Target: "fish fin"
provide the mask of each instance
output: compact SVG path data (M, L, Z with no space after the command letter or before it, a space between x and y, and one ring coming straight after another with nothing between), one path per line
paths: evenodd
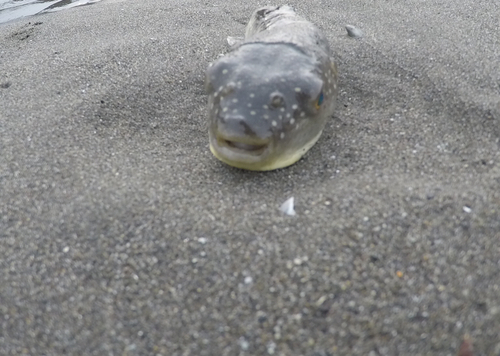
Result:
M227 42L230 48L233 48L237 46L243 42L244 38L245 37L235 36L228 36L227 38Z

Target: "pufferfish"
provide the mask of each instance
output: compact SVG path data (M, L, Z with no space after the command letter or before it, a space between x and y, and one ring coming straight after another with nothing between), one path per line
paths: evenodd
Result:
M332 115L336 106L338 69L331 58L330 47L326 38L314 24L297 15L291 7L285 5L259 8L253 14L246 28L245 38L228 53L210 65L206 74L206 89L208 94L209 138L210 149L215 157L231 166L254 171L265 171L278 169L294 164L317 142L327 121Z

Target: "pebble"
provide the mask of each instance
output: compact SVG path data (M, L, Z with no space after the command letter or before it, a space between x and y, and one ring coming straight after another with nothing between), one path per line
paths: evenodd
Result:
M363 33L361 30L354 26L350 25L346 25L345 28L347 30L348 36L355 38L361 38L363 37Z
M276 344L274 342L270 342L267 346L267 350L268 354L273 355L275 352Z
M249 349L249 343L244 337L240 337L239 342L239 344L242 350L245 351Z

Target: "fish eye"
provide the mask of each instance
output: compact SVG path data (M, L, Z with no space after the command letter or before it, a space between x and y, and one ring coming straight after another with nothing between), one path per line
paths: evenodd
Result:
M324 95L322 90L315 103L315 105L316 109L319 110L324 101Z
M273 108L278 108L284 105L284 100L282 94L278 92L275 92L271 94L270 99L271 99L270 103Z

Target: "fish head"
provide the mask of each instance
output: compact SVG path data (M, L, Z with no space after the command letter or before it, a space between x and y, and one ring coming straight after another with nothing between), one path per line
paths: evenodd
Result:
M336 91L336 72L329 59L324 64L313 60L293 45L281 43L253 43L244 45L212 64L207 71L206 86L208 97L208 108L210 149L217 158L230 165L240 168L252 170L271 170L288 166L296 162L318 139L327 119L332 114L335 103Z

